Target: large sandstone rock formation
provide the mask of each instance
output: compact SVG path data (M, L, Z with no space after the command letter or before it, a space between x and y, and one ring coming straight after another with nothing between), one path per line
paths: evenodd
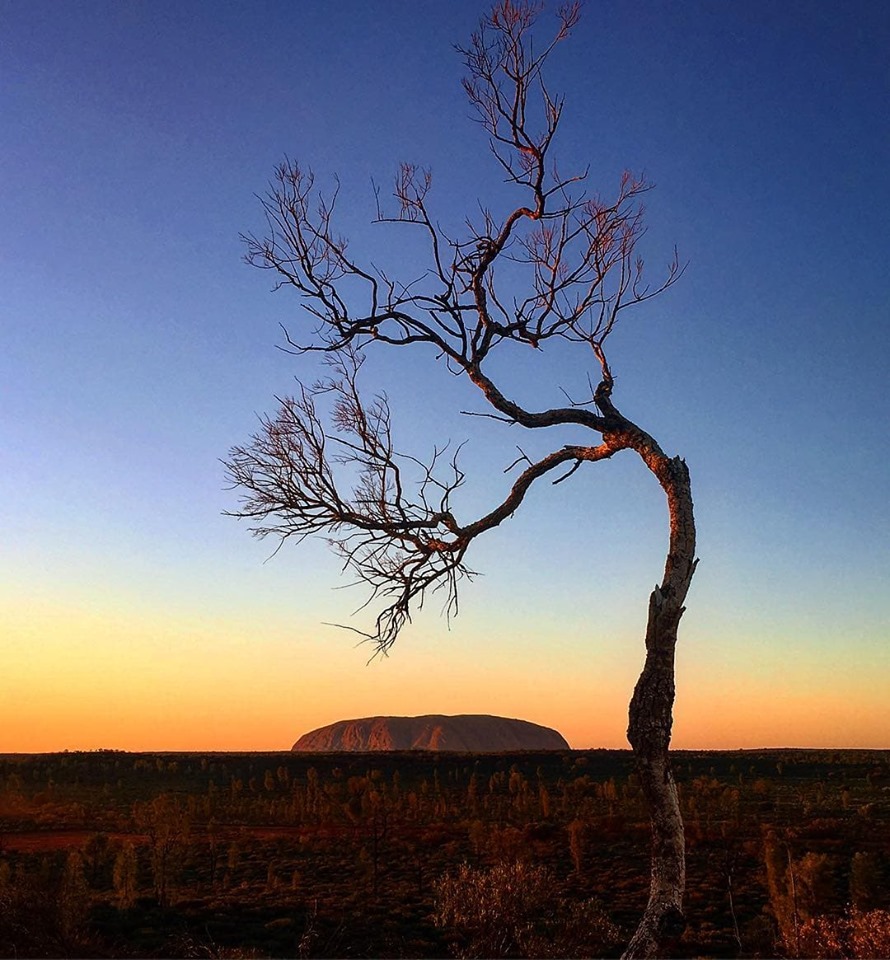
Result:
M376 717L340 721L304 734L291 749L299 752L378 751L411 750L476 752L506 752L524 750L567 750L570 746L556 730L526 721L485 715L461 715L455 716L428 715L416 717Z

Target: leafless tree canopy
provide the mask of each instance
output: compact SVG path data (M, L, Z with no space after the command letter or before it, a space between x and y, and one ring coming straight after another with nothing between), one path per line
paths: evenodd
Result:
M607 458L621 448L660 453L653 439L620 415L612 400L613 381L605 345L623 311L664 291L681 273L676 254L657 284L649 286L636 248L644 229L641 196L650 188L644 180L625 172L609 200L587 190L587 171L561 176L551 152L565 102L545 86L541 68L556 45L568 36L580 16L577 2L559 9L556 35L538 52L531 34L540 9L534 4L501 0L460 52L467 70L463 86L497 162L520 202L504 214L484 207L459 236L448 236L433 218L431 172L403 163L394 180L395 213L387 217L378 201L378 221L399 223L424 235L429 265L421 278L405 283L353 255L335 226L339 184L327 196L318 189L311 171L288 159L279 165L262 203L268 225L263 235L245 235L248 263L277 273L277 287L294 287L312 320L305 334L286 330L287 350L327 352L331 376L284 399L247 445L233 449L227 463L230 479L244 496L236 515L251 520L255 534L300 539L313 533L325 536L353 571L387 602L368 637L384 652L428 592L442 589L449 614L457 611L457 583L471 572L464 562L471 540L514 513L533 482L547 474L558 481L585 463ZM426 464L394 450L387 398L362 399L356 382L364 351L371 343L432 346L451 371L467 377L490 404L488 416L528 428L577 423L599 434L594 445L562 446L536 462L524 461L502 501L484 516L469 521L455 517L451 496L464 480L456 450L438 449ZM587 346L598 371L598 385L587 403L545 410L527 410L505 394L489 374L486 362L492 350L507 339L537 350L554 337ZM498 266L510 265L510 283L499 282ZM329 400L333 415L323 419L318 402ZM523 270L525 288L517 292L517 269Z

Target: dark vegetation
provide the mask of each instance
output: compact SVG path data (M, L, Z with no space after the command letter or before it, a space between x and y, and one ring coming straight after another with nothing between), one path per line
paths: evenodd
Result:
M422 754L141 754L98 752L0 756L0 955L5 956L189 956L193 957L326 956L617 956L646 901L649 821L630 752L574 751L504 755ZM859 751L761 751L757 752L677 752L674 764L687 831L689 927L675 950L678 956L888 956L890 939L890 753Z

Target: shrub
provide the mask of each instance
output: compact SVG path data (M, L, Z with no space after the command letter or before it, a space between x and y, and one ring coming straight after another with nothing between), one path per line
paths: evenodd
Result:
M800 930L801 952L803 956L817 958L883 958L890 957L890 913L881 910L863 911L854 908L843 917L818 916L804 922Z
M575 902L558 895L555 877L545 867L520 861L502 861L489 868L475 868L463 863L456 872L444 875L435 885L434 923L452 932L454 955L459 958L500 957L568 957L601 955L618 941L618 930L595 901Z

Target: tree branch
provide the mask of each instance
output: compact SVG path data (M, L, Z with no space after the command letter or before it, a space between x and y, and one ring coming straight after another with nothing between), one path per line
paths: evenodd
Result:
M384 396L365 403L355 382L363 360L356 352L347 352L331 360L332 376L308 388L301 385L299 396L283 398L276 417L265 417L249 444L233 448L225 464L231 485L242 490L242 506L228 515L252 521L255 536L303 539L311 535L322 535L360 579L371 586L371 598L386 597L390 601L376 619L374 632L367 634L382 652L388 649L427 591L444 589L446 613L457 611L457 583L472 574L463 561L468 547L477 536L499 525L519 507L532 483L565 462L580 463L607 458L622 446L611 439L597 446L566 446L529 465L514 481L503 501L483 517L464 525L456 521L451 498L465 478L458 464L459 448L453 455L443 476L439 466L444 450L435 449L429 463L397 453L393 444L389 408ZM329 402L332 431L326 430L317 404L322 398ZM352 489L344 493L344 478L351 477ZM404 467L413 467L411 480L406 479Z

